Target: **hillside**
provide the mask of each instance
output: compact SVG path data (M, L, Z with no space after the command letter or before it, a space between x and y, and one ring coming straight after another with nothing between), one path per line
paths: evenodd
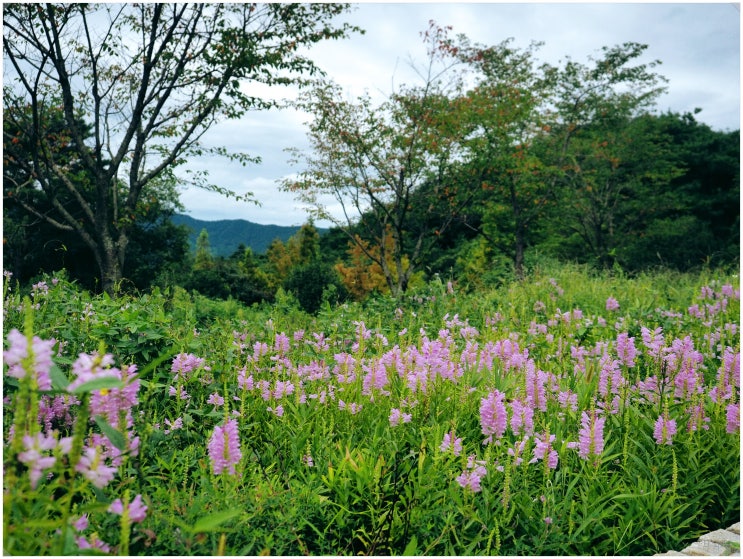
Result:
M264 253L272 241L277 238L285 242L298 231L299 227L257 224L246 220L238 219L208 221L195 219L189 216L181 214L177 214L172 217L172 222L177 225L185 225L190 229L189 242L192 250L195 250L196 240L202 229L206 229L208 234L213 256L229 256L236 250L241 243L250 248L257 254ZM321 235L325 229L318 229Z

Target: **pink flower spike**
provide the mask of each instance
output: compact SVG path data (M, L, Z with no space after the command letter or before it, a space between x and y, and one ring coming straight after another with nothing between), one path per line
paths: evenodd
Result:
M664 444L671 445L673 444L673 437L677 431L676 421L672 419L668 419L666 413L658 417L654 427L654 436L655 440L658 445Z
M726 432L729 434L734 434L740 432L740 416L739 403L730 403L726 408Z
M226 469L230 475L236 475L235 465L239 463L242 457L237 423L237 419L230 419L222 426L216 426L208 445L208 453L211 460L214 475L219 475Z

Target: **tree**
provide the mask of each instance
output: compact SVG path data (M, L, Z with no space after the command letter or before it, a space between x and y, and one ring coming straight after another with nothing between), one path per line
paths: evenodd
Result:
M423 219L413 219L412 197L426 184L431 194L416 210L425 213L442 210L448 199L445 190L449 183L451 169L461 154L461 143L466 134L461 116L466 108L462 99L455 94L461 86L449 65L441 65L441 59L433 48L429 48L428 69L421 73L423 85L402 87L376 107L367 93L353 102L345 101L343 91L334 83L326 83L306 93L299 105L314 116L308 132L312 153L304 155L294 150L294 163L305 166L297 177L285 181L283 186L310 206L316 217L329 220L344 231L366 256L379 265L393 297L404 293L413 274L421 265L430 248L449 226L457 207L452 206L438 225L432 226ZM330 213L323 198L328 194L341 207L342 217ZM441 31L433 26L424 36L430 47L435 45Z
M211 247L208 232L205 228L202 228L196 240L196 247L193 268L195 270L207 270L214 267L214 258L211 251Z
M673 194L667 188L672 179L682 174L677 155L671 149L669 136L661 132L649 116L630 117L616 114L612 119L604 118L584 127L582 131L574 137L568 150L570 164L562 179L565 186L559 219L566 235L576 233L582 241L580 251L602 267L611 267L617 260L617 251L632 237L642 234L653 215L657 215L676 203Z
M8 181L21 205L31 214L62 230L76 233L91 250L99 267L103 289L110 293L122 275L137 205L148 183L194 156L209 154L226 156L246 164L257 159L238 153L229 153L223 148L207 149L199 142L206 131L222 119L238 119L249 110L269 108L277 103L252 96L246 83L306 85L317 68L300 50L323 40L343 37L355 27L332 27L330 21L348 8L342 4L140 4L7 4L3 6L4 59L8 78L4 90L4 119L13 125L18 135L9 138L4 125L4 143L24 143L29 150L19 162L27 177L23 183ZM52 135L50 111L62 111L66 136ZM193 175L195 184L229 195L234 193L209 183L203 174ZM59 144L71 149L75 157L60 156ZM42 197L53 211L42 211L36 202ZM85 181L81 182L72 167L86 170ZM80 119L91 123L90 138ZM73 202L64 204L62 192Z
M512 48L510 39L491 47L473 44L461 34L456 41L446 39L438 46L442 52L467 64L475 73L475 86L467 92L474 110L473 129L468 145L471 156L464 167L464 181L473 180L483 186L481 221L478 231L497 249L512 259L516 276L523 277L525 249L537 241L548 211L561 199L560 191L565 187L564 175L579 168L571 160L570 148L575 136L585 127L600 122L618 121L651 105L662 89L657 85L663 78L651 71L658 63L631 65L648 46L634 43L603 49L603 56L590 67L567 60L561 68L545 64L537 66L535 60L537 42L522 50Z
M60 230L25 210L24 205L31 196L36 210L45 215L51 215L55 210L41 190L20 192L26 196L19 197L18 187L33 180L32 171L24 164L31 149L26 138L17 129L19 123L4 119L4 151L3 155L4 191L3 217L4 245L3 257L5 269L13 271L15 278L23 282L42 272L51 273L66 267L69 277L89 289L97 287L100 276L96 272L95 258L90 249L73 231ZM130 256L125 263L124 274L137 288L149 287L171 268L173 272L182 264L188 252L186 231L172 224L169 217L182 208L178 201L175 179L171 173L165 172L145 186L135 211L128 250ZM48 143L55 150L57 159L67 161L70 176L81 186L91 183L87 171L75 162L75 152L65 139L70 137L61 110L49 110ZM59 202L66 207L74 207L75 201L60 181L53 181L52 186L56 190ZM29 112L23 122L28 126L32 125ZM80 121L80 129L89 131L90 127ZM82 214L71 210L78 219Z

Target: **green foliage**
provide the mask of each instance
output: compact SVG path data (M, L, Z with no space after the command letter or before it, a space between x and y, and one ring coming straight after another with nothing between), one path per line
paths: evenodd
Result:
M329 266L318 261L314 261L293 268L283 285L285 289L295 295L302 309L309 313L317 313L324 301L334 305L346 299L345 290L336 272Z
M4 196L21 194L23 210L57 228L75 234L94 255L103 290L111 294L121 278L132 226L148 186L159 181L172 182L175 167L183 165L189 158L207 155L224 157L245 165L259 160L255 157L201 144L202 135L219 120L241 118L247 111L275 107L279 102L251 95L243 84L307 86L308 76L318 71L304 50L322 41L341 38L359 28L333 21L349 8L341 4L284 5L280 4L240 4L188 5L146 4L128 5L88 4L3 6L4 60L9 71L3 93L4 143L23 148L14 162L24 168L22 173L4 173ZM239 195L223 186L211 184L204 172L189 173L191 183L241 201L252 200L251 195ZM123 36L132 38L124 44L119 39Z
M739 403L739 384L721 374L739 369L739 293L732 277L712 272L696 275L665 272L628 277L540 258L527 259L528 280L468 293L438 278L398 299L376 296L362 303L324 304L314 317L301 309L299 300L279 289L275 304L246 307L235 300L215 301L177 288L138 295L92 296L58 275L23 292L6 278L4 334L15 328L29 337L55 338L51 392L36 389L33 374L5 376L4 395L18 405L4 405L4 546L9 554L80 554L78 537L106 542L114 553L140 555L302 554L533 555L644 555L682 548L706 531L728 526L739 518L740 451L738 431L728 432L727 406ZM54 450L56 460L32 488L27 464L19 460L24 441L7 430L48 432L38 416L75 376L77 354L113 353L116 366L137 365L140 385L130 427L89 412L89 402L109 395L123 384L116 378L96 378L71 391L80 399L52 422L59 436L72 436L71 454ZM686 337L703 360L698 369L701 392L679 396L673 379L663 394L637 388L664 370L642 342L641 327L662 328L667 354ZM514 343L551 379L543 410L534 406L534 434L528 438L511 425L513 400L525 399L527 369L491 353L507 341ZM138 451L125 453L112 481L98 489L75 469L76 458L96 435L120 450L139 436ZM207 446L213 431L229 416L238 422L242 456L234 474L214 475ZM638 350L635 366L618 365L628 384L607 399L600 387L602 347L619 360L617 334L631 335ZM496 389L507 395L508 425L498 444L482 444L481 400ZM568 443L577 442L583 410L605 408L604 450L586 461ZM106 511L116 498L129 502L141 494L147 517L131 520ZM551 432L560 461L553 470L535 455L534 438ZM654 424L665 408L678 427L672 445L658 445L654 438ZM471 460L481 460L487 470L477 493L456 482ZM204 358L192 371L176 375L176 355ZM447 432L461 439L461 455L441 447ZM559 393L575 395L575 406L561 402ZM79 529L74 522L86 513L90 527ZM411 381L411 374L426 376L426 387ZM609 296L618 300L619 309L606 310ZM33 372L33 360L26 357L21 366ZM385 372L386 382L368 376ZM582 363L572 352L585 351ZM172 395L184 389L187 400Z

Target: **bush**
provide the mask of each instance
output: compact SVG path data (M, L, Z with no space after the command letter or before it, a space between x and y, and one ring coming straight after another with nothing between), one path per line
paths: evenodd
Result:
M332 294L337 299L331 303L346 300L346 291L335 271L329 265L316 261L302 266L295 267L284 282L284 288L295 295L302 309L311 314L315 314L321 308L324 294Z

